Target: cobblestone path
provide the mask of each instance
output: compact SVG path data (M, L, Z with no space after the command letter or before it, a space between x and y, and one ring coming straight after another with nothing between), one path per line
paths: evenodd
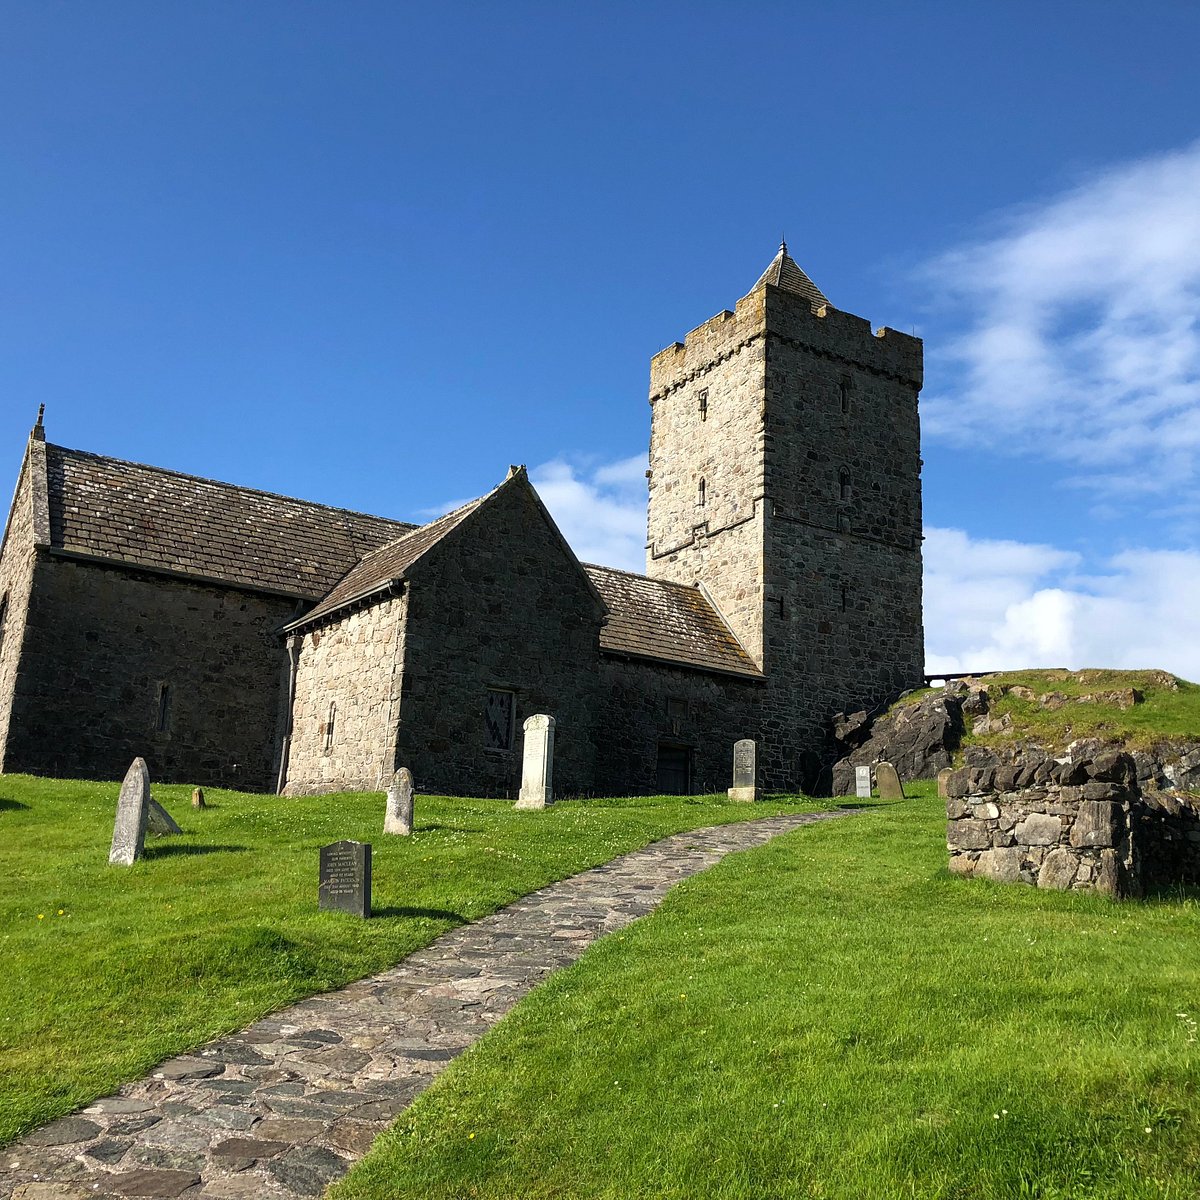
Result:
M279 1200L317 1196L350 1166L448 1063L482 1035L548 974L575 961L590 943L653 910L673 884L716 863L728 853L760 845L786 831L848 813L843 811L759 819L678 834L533 893L488 917L453 930L382 974L306 1000L188 1055L166 1061L150 1076L29 1134L0 1153L0 1197L15 1200L65 1200L180 1197Z

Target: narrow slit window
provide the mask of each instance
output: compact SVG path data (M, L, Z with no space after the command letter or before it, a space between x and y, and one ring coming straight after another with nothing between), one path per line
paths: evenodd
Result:
M159 685L155 727L156 732L163 733L169 729L171 697L170 692L170 685L164 682Z
M0 600L0 651L2 651L4 642L7 617L8 601L8 595L6 592Z
M841 612L845 613L847 610L847 605L848 593L847 586L843 584L840 590L840 602Z
M336 718L336 701L331 701L329 707L327 720L324 731L324 753L327 754L331 753L334 737Z
M698 396L698 409L701 421L706 421L708 412L708 389L704 388L699 391Z
M701 478L699 481L697 497L697 505L701 507L706 506L707 492L705 479Z
M851 479L849 471L843 467L839 472L839 488L840 500L847 503L851 498Z
M843 375L840 380L839 388L841 412L847 415L850 411L850 403L852 387L852 381L848 375Z

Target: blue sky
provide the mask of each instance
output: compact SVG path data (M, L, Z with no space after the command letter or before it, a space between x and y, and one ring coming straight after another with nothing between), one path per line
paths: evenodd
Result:
M0 3L0 457L12 479L38 403L46 403L48 437L63 444L412 520L495 485L511 462L524 462L581 556L630 567L641 562L648 357L745 293L774 253L780 236L835 305L925 337L926 627L930 669L1052 665L1163 666L1200 679L1200 114L1200 7L1185 3L416 5L355 3Z

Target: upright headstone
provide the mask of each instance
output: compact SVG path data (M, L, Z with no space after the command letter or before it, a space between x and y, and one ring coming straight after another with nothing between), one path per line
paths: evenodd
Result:
M150 785L148 768L144 758L138 757L133 761L121 786L109 860L110 864L130 865L142 856L147 825L150 795L149 790Z
M953 773L953 768L943 768L937 775L938 794L939 798L948 798L948 782L949 778Z
M193 809L204 809L207 807L203 789L198 787L193 790L191 801Z
M371 910L371 844L348 840L343 840L321 848L319 870L319 909L347 912L362 918L370 917Z
M906 798L897 772L893 764L886 762L876 763L875 771L876 783L880 799L895 800Z
M521 790L515 808L520 809L542 809L553 802L552 776L555 720L551 715L537 714L529 717L523 724L524 736Z
M857 798L870 798L872 793L871 767L859 765L855 769L856 793Z
M414 784L412 774L408 768L401 768L395 774L392 782L388 789L384 828L384 834L408 835L412 833L414 805Z
M156 801L149 796L147 806L147 829L154 834L165 836L182 834L182 830L166 810Z
M743 739L736 742L733 749L733 785L728 791L729 799L741 802L753 802L759 800L760 792L757 786L756 753L756 742L751 739Z

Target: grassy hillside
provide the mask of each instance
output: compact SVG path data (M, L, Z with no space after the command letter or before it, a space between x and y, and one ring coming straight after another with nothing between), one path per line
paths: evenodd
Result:
M1200 741L1200 687L1162 671L1080 670L1026 670L981 677L976 684L988 689L991 732L971 734L972 718L966 717L967 734L963 744L1001 745L1032 740L1051 748L1061 748L1073 740L1092 737L1125 744L1130 750L1147 749L1165 743ZM1007 717L1012 727L997 731L993 727ZM1144 699L1130 705L1133 690Z
M332 1195L338 1200L448 1200L452 1198L752 1200L818 1197L828 1200L905 1197L953 1200L1189 1200L1200 1193L1200 902L1187 898L1119 905L1100 897L952 879L945 869L944 808L924 783L920 798L790 834L724 863L674 889L659 912L590 948L579 963L545 983L424 1094Z
M140 1076L159 1062L306 995L382 970L456 924L486 915L517 897L674 832L748 818L749 807L706 796L563 802L542 813L517 813L509 802L418 796L415 836L382 838L383 796L356 794L294 799L211 790L207 810L192 811L187 787L155 787L154 794L184 827L184 837L148 840L147 858L129 869L107 865L119 784L0 777L0 1093L0 1143ZM367 922L316 909L318 848L341 837L373 842L374 918ZM754 807L753 816L795 811L805 805L766 803Z

